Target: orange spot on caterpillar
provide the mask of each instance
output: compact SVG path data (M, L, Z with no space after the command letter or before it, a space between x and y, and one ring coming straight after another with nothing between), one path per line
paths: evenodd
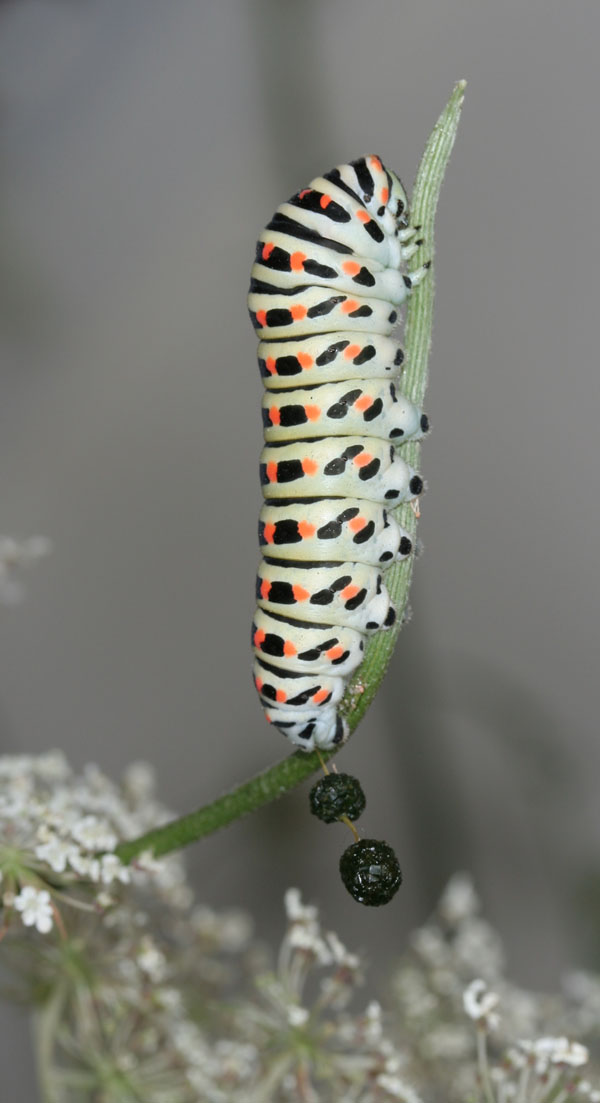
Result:
M307 258L307 255L300 251L298 251L291 254L290 259L290 265L292 271L303 271L304 262Z
M320 199L320 207L325 210L332 201L332 197L326 194L323 194Z
M298 524L298 530L302 538L305 539L311 538L314 534L316 530L316 526L306 521L300 521Z
M260 648L265 639L266 633L261 629L257 629L254 635L254 643L256 647Z
M356 409L362 412L370 408L374 401L372 397L367 394L363 394L355 401L354 405Z
M297 603L305 601L310 597L310 593L305 589L299 585L295 584L292 587L293 595Z
M280 689L276 689L276 702L282 703L286 701L287 695L284 690Z
M307 312L307 307L301 304L296 304L290 308L291 317L295 320L302 320L306 316Z
M327 658L333 661L339 659L344 654L342 646L336 645L325 652Z
M312 476L316 474L318 470L318 466L317 462L312 459L306 456L302 461L302 468L305 475Z
M267 478L270 483L277 483L277 462L268 462L266 469Z
M355 456L353 461L356 466L360 468L366 466L372 461L373 457L372 455L366 452L363 452L356 456Z
M354 276L358 274L360 270L360 264L355 261L345 261L342 265L343 271L350 276Z
M312 699L315 704L319 704L326 700L330 695L330 691L326 689L321 689L315 693L312 697Z
M310 405L306 405L304 408L308 420L313 421L317 421L321 414L321 410L318 406Z
M266 316L266 310L260 310L256 312L256 317L257 321L261 327L265 327L267 325Z
M272 242L268 242L264 244L262 251L262 256L263 260L267 261L276 245Z
M260 592L262 599L266 601L268 598L271 587L271 583L268 579L263 579L260 588Z
M264 537L266 542L270 544L273 542L274 535L275 531L275 524L271 523L267 523L264 527Z
M347 347L344 352L344 358L349 359L353 359L360 353L361 349L361 345L354 344Z
M268 373L272 375L276 374L276 360L272 357L268 357L265 362L265 366Z
M366 223L371 220L369 212L361 208L356 212L356 216L361 222Z
M285 641L283 649L285 656L292 657L297 654L297 650L291 641Z
M258 677L255 677L255 683L256 687L259 692L262 690L263 684L263 680Z
M354 533L358 533L366 526L367 522L365 518L360 516L354 518L349 521L349 527Z
M312 188L305 188L299 192L298 198L301 200L307 195L311 192Z
M381 196L381 204L386 205L389 199L389 190L387 187L383 187L380 194Z
M350 600L356 596L359 591L359 587L355 585L350 584L343 589L340 593L340 596L344 602Z
M355 310L359 309L359 304L357 301L349 299L351 300L347 300L341 304L341 311L344 313L350 313Z
M269 408L269 418L272 425L280 425L280 412L278 407L275 405Z
M304 352L298 352L296 357L299 363L304 370L308 369L312 366L314 362L312 357L308 354Z
M381 162L378 157L374 156L370 158L370 166L379 171L382 171L382 166Z

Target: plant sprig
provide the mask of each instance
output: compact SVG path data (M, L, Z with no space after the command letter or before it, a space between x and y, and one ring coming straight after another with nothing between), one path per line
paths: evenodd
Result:
M408 302L404 339L406 362L402 383L403 391L417 406L422 405L427 383L434 300L434 221L440 189L458 128L466 83L459 80L428 141L416 178L411 203L411 222L420 226L424 244L411 260L409 271L413 271L428 259L431 263L429 274L415 289ZM208 805L119 845L115 850L123 862L130 862L136 855L149 850L160 856L194 842L275 799L300 784L340 748L319 753L298 751L262 773L236 787ZM380 687L406 614L414 557L410 556L386 570L386 585L397 612L396 624L388 631L378 633L368 641L363 662L349 683L340 707L352 732L361 720ZM415 539L417 516L409 504L402 504L394 513L402 527ZM403 457L412 467L419 467L420 444L409 442L403 450Z

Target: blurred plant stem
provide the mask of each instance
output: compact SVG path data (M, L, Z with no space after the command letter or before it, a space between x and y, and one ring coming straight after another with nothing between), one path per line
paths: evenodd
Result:
M409 271L414 271L426 260L432 261L429 274L415 289L408 302L405 329L405 347L406 365L402 379L402 391L417 405L421 407L427 383L433 312L434 290L433 253L434 223L439 193L458 127L466 82L462 80L456 84L449 102L435 126L427 145L416 177L411 204L411 222L419 227L424 244L411 260ZM117 855L126 863L148 849L158 856L180 848L207 835L280 796L300 783L336 752L337 748L320 754L298 751L264 772L237 787L203 808L121 844L116 849ZM397 613L396 625L389 631L379 633L368 641L363 662L350 682L340 708L353 732L378 691L392 654L398 634L405 619L414 557L410 557L388 568L385 581ZM394 512L399 522L414 540L418 517L409 504L404 504ZM419 443L408 443L403 450L403 459L418 470L420 454Z

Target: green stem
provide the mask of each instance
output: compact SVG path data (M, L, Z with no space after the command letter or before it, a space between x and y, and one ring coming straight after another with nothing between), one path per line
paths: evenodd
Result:
M485 1027L477 1024L477 1047L478 1069L484 1096L486 1103L496 1103L491 1081L490 1076L489 1065L487 1057L487 1044L486 1031Z
M65 988L64 983L59 983L47 1003L35 1010L33 1020L33 1030L40 1095L42 1103L54 1103L55 1097L52 1074L52 1065L53 1051L56 1034L60 1022L65 996Z
M150 831L138 838L118 844L116 852L123 862L128 862L137 855L151 849L156 856L178 849L207 835L270 802L296 786L320 767L319 757L316 752L308 754L299 750L274 766L230 791L211 803L191 813ZM326 760L332 752L321 752L321 757Z
M424 244L411 260L408 271L413 271L427 260L431 261L429 274L416 288L408 302L404 334L406 365L402 377L402 392L418 406L422 406L428 379L428 366L433 320L434 286L434 223L439 193L458 127L466 82L461 81L456 84L449 102L434 128L425 150L416 178L411 201L411 223L420 226ZM346 716L352 731L360 722L379 689L406 616L414 559L413 555L391 566L385 573L385 583L398 615L392 630L378 633L367 642L364 660L349 684L340 709ZM398 522L409 534L414 544L418 517L407 502L392 512ZM421 445L417 442L408 442L402 449L402 458L418 471L420 464Z
M417 406L422 404L427 382L427 372L432 326L434 291L433 258L433 230L439 192L456 134L464 95L465 81L457 82L447 106L435 126L424 153L415 183L411 205L411 222L421 226L424 245L412 259L409 270L417 269L426 259L432 262L428 276L417 286L408 303L405 328L405 346L406 364L402 382L402 390ZM317 770L322 763L318 754L299 751L201 809L118 846L116 852L125 863L146 850L151 850L158 856L185 846L271 801L297 785ZM346 715L351 732L355 729L378 691L392 654L399 631L405 618L414 556L388 568L384 579L398 613L396 624L390 631L378 633L367 643L364 660L349 684L339 709ZM415 538L417 517L409 505L402 505L395 512L398 522ZM408 442L401 454L411 466L419 467L420 444ZM335 753L335 749L320 755L325 760Z

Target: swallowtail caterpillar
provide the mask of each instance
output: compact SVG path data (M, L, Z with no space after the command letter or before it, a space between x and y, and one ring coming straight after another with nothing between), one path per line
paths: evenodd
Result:
M396 616L384 582L386 567L412 553L412 541L385 508L415 499L423 489L422 479L397 452L404 442L421 438L428 429L428 418L403 395L398 381L404 353L391 335L398 319L398 309L426 272L426 265L407 276L404 265L421 243L409 220L407 196L399 179L374 155L341 165L312 182L279 207L258 240L248 302L251 319L259 338L258 361L265 388L263 415L265 444L259 464L265 503L258 522L262 556L257 579L257 609L253 625L254 679L268 720L305 750L331 747L347 738L347 724L337 710L350 675L362 662L366 635L393 625Z

